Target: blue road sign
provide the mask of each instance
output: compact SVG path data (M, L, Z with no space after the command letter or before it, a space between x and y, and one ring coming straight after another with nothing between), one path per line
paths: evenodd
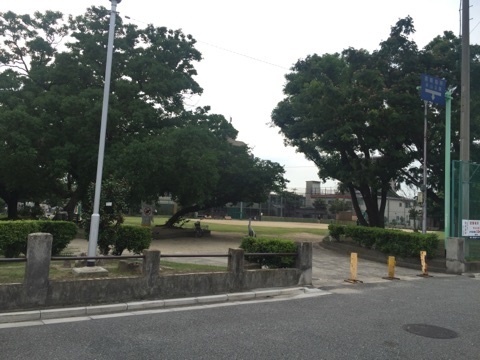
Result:
M445 98L446 84L446 80L436 77L431 76L426 74L421 74L421 99L440 105L445 106Z

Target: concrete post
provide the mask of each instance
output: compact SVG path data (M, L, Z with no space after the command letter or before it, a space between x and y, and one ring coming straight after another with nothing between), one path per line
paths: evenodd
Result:
M33 233L28 235L27 246L27 252L26 257L27 259L25 271L24 286L26 301L31 304L38 305L45 305L47 296L49 283L49 271L53 237L48 233Z
M446 265L448 273L457 274L462 274L465 270L465 254L464 250L465 242L463 238L449 237L446 241L445 247L446 251Z
M242 275L245 270L244 268L245 264L244 257L244 250L239 248L235 249L230 248L228 252L229 256L228 261L228 271L236 275L241 273Z
M297 251L296 266L301 272L299 280L299 285L312 285L312 251L313 247L311 242L297 242Z
M147 281L147 285L150 287L154 286L155 282L159 276L161 252L158 250L144 250L143 253L144 257L143 266L143 275Z

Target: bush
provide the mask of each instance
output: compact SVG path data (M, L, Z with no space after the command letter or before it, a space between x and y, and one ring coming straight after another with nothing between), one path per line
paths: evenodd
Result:
M28 234L32 233L39 232L40 228L38 221L6 221L0 223L0 250L6 258L13 258L17 257L22 253L26 255Z
M135 254L141 254L143 250L149 248L152 240L152 233L150 228L146 228L137 226L122 225L118 230L116 240L112 250L112 255L121 255L125 249L134 253Z
M40 232L48 233L52 234L53 238L52 247L52 255L57 255L61 253L75 237L77 233L77 227L75 223L67 221L55 221L47 220L45 221L38 221L40 229Z
M52 254L57 255L67 247L70 242L75 236L77 232L77 228L74 223L65 221L38 221L30 220L28 221L10 221L0 222L0 250L6 258L12 258L17 257L22 253L26 255L28 235L32 233L40 232L52 234L53 239L52 244Z
M387 254L403 257L415 257L419 256L420 251L426 251L429 258L433 257L436 249L438 248L439 240L437 234L423 234L398 230L387 229L359 226L335 225L329 225L330 235L338 241L342 233L345 237L350 238L361 246L370 249L375 249Z
M328 226L329 233L331 237L338 241L340 241L341 234L342 235L344 235L344 225L330 224Z
M293 241L284 239L268 238L244 237L240 246L246 253L297 253L297 246ZM248 261L260 264L260 266L265 266L269 268L283 268L292 267L295 263L296 259L292 256L278 256L272 257L268 256L247 256L244 258Z

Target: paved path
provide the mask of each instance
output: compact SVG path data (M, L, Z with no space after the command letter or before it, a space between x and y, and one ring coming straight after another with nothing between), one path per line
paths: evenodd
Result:
M344 280L350 279L350 254L344 254L321 247L321 236L304 233L288 234L294 241L309 241L313 243L313 283L314 287L330 288L347 287L352 285ZM211 236L196 238L191 237L170 239L154 240L151 245L150 249L158 249L164 254L227 254L229 248L238 248L244 234L232 233L217 233L213 232ZM383 279L388 273L387 264L364 260L359 257L358 262L358 271L357 279L366 284L373 283L387 282L392 281ZM204 257L200 258L169 258L168 261L175 261L214 265L226 265L228 259L215 257ZM404 280L419 280L420 271L406 268L396 267L394 276ZM76 239L69 245L69 250L76 254L87 251L88 243L85 239ZM281 224L284 228L285 223L259 222L255 222L256 227L261 223L265 226L277 226ZM241 222L238 220L207 220L214 222ZM294 223L294 225L287 223L292 227L301 227L305 224ZM308 224L312 226L322 226L325 224ZM435 274L435 276L449 276L444 274Z

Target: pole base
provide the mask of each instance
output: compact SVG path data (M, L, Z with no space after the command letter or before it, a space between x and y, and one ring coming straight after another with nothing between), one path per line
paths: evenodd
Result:
M434 277L428 274L419 274L415 276L422 277Z
M356 284L357 283L363 283L363 281L354 279L346 279L343 281L350 283Z

